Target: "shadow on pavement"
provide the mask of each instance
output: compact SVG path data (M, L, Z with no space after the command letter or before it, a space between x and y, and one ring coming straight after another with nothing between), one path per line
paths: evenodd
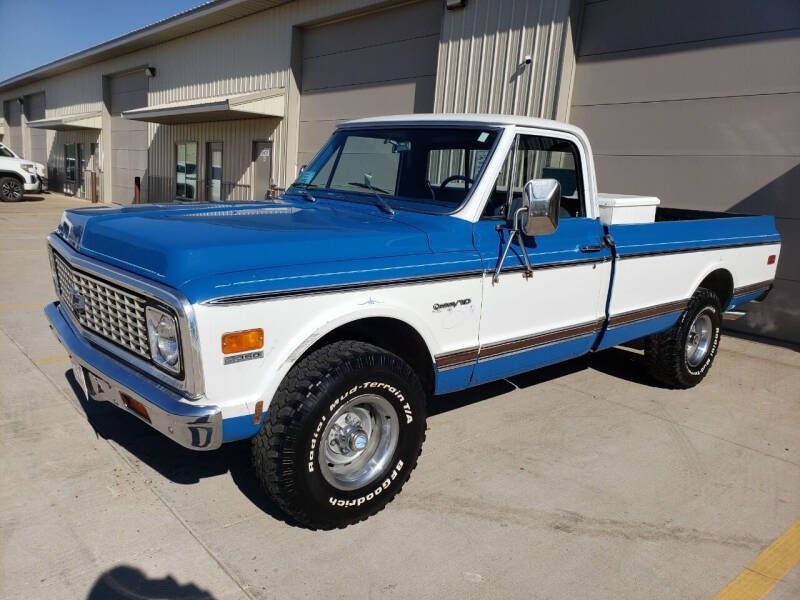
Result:
M194 451L183 447L160 434L135 416L125 412L111 404L87 399L70 369L65 372L65 376L96 434L101 438L111 440L124 448L138 459L172 482L185 485L194 484L203 479L230 473L232 480L242 493L259 509L276 519L293 526L300 526L288 517L272 502L261 488L252 470L250 459L250 440L227 443L216 450L205 452Z
M194 484L203 479L229 473L236 486L257 508L275 518L293 526L302 526L289 518L272 502L261 488L251 469L249 440L229 443L214 451L198 452L184 448L158 433L145 423L111 404L87 399L70 369L65 372L65 376L96 434L103 439L112 440L147 465L172 482L185 485ZM589 368L645 386L658 387L645 373L642 354L622 348L613 348L599 353L582 357L462 391L437 397L429 401L429 416L431 417L464 407L518 389L524 389L578 372Z
M29 195L25 194L27 195L23 195L22 199L7 203L11 205L23 204L27 202L40 202L46 199L44 196L38 195Z
M121 600L140 599L213 600L214 596L210 592L199 587L193 583L181 585L170 575L160 579L150 579L140 570L134 567L126 565L121 565L112 568L100 575L87 595L87 600Z

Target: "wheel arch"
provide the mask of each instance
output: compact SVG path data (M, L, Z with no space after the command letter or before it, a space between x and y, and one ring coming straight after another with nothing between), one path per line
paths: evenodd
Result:
M425 338L416 328L405 320L392 316L363 316L340 324L338 324L322 335L306 348L301 353L294 362L295 365L312 352L322 347L338 341L349 340L365 342L382 348L397 355L408 363L419 376L427 393L432 394L435 384L435 372L433 355Z
M719 267L706 274L695 288L695 290L700 287L708 289L712 291L718 296L723 310L726 310L732 301L734 288L734 279L733 274L727 267Z
M16 179L24 185L26 183L23 177L19 174L13 171L0 171L0 178L11 177Z

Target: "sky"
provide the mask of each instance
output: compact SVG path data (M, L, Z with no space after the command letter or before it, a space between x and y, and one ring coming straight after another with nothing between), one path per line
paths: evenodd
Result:
M51 0L0 0L0 21L3 25L0 37L0 81L73 53L83 50L204 3L205 0Z

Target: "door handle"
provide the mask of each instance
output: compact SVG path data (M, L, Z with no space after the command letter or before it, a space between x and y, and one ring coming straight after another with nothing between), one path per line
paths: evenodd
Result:
M580 246L580 251L584 253L589 253L601 251L605 247L604 244L596 244L592 245Z

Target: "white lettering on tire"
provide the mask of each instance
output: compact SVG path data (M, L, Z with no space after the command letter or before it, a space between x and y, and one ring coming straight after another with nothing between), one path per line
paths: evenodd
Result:
M388 477L378 486L370 492L355 499L347 500L333 497L329 497L329 503L333 506L343 508L356 507L372 500L383 491L386 490L397 477L399 471L403 469L404 463L400 459Z

